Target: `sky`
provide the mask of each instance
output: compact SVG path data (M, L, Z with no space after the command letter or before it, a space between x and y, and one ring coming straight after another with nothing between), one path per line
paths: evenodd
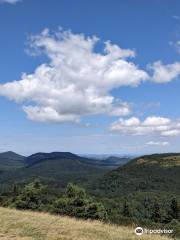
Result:
M41 151L45 152L58 151L69 151L79 154L111 154L134 155L167 152L180 152L179 146L180 136L180 109L178 105L180 100L180 0L154 0L150 1L142 0L94 0L90 1L86 0L0 0L0 126L0 152L11 150L26 155Z

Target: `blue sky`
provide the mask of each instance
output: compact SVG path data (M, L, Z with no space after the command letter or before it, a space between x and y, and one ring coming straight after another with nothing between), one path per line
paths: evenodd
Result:
M158 0L148 1L142 0L136 1L128 0L84 1L32 0L12 1L0 0L0 107L1 111L0 140L0 151L12 150L26 155L39 151L71 151L77 153L139 154L159 152L179 152L180 128L180 109L177 105L180 101L180 14L180 2L176 0Z

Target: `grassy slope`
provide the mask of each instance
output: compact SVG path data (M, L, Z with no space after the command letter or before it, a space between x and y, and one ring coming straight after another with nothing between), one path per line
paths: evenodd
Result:
M158 240L170 240L170 238L163 237L159 236L152 236L148 235L138 238L134 235L133 229L125 227L118 227L110 225L106 225L100 222L96 221L88 221L76 220L71 218L54 216L47 214L43 213L25 212L15 210L0 208L0 239L3 240L61 240L133 240L138 239L151 240L149 239Z

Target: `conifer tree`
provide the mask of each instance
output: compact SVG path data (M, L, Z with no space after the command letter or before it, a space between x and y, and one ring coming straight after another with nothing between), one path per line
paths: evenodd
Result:
M161 216L160 207L157 199L156 199L153 206L151 218L154 222L160 222L161 220Z

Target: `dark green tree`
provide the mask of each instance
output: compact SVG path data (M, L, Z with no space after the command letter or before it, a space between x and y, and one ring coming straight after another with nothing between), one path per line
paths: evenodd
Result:
M170 220L174 219L178 219L179 217L179 212L180 210L178 204L178 200L177 202L176 198L174 198L171 200L170 209L168 212L168 219Z
M53 203L52 210L53 213L67 215L76 217L80 218L91 219L99 219L104 220L107 218L107 214L105 209L102 203L98 203L88 196L87 195L84 189L72 184L68 184L64 196L58 199Z
M33 182L26 185L18 194L18 195L13 198L13 201L12 206L16 207L18 209L22 209L41 210L42 206L46 204L47 204L46 188L47 187L43 185L37 180Z
M80 198L82 199L87 198L86 193L84 189L79 187L80 186L75 185L71 183L70 182L67 186L65 193L65 195L69 198Z
M17 196L19 194L20 190L17 184L15 184L13 185L12 194L13 196Z
M126 217L131 217L132 216L129 204L127 201L128 200L125 200L123 206L122 215Z
M152 212L151 219L155 222L160 222L161 221L161 217L160 206L158 202L158 199L156 199L154 203L152 208Z

